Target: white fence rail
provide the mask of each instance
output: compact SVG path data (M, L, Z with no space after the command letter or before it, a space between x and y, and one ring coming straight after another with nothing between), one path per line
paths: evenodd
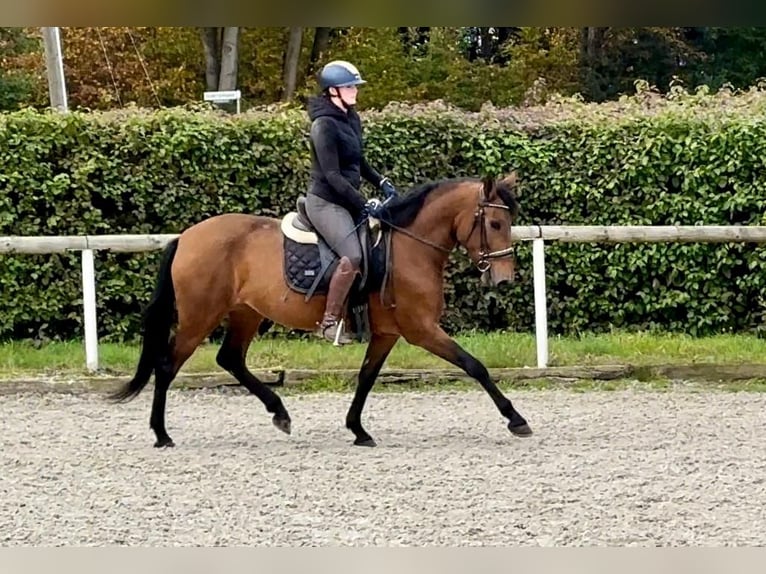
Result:
M515 226L512 231L512 238L517 241L533 241L533 277L537 363L538 367L546 367L548 363L547 303L545 279L544 242L549 241L601 243L656 243L660 242L749 243L766 243L766 226L576 226ZM98 353L94 251L105 250L124 252L140 252L160 249L178 235L172 234L155 235L104 235L82 236L12 236L0 237L0 254L45 254L81 251L86 361L87 369L98 370Z

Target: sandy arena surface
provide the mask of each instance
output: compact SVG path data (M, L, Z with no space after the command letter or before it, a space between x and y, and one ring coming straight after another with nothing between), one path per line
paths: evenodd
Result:
M287 396L284 400L294 422L291 437L276 430L258 399L232 390L170 391L167 428L177 445L174 449L156 450L148 423L152 387L127 405L111 405L95 394L24 394L0 396L0 545L412 545L766 545L766 393L612 391L579 393L562 390L518 390L508 394L536 432L531 438L513 437L484 393L372 393L362 422L380 445L374 449L355 447L343 423L351 396L346 394Z

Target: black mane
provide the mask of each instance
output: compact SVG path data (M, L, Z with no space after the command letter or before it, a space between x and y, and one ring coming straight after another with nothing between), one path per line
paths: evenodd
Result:
M460 178L450 178L427 182L411 189L405 193L396 197L386 205L386 211L382 218L386 221L400 227L407 227L413 222L422 208L426 199L436 190L443 192L461 183L469 182L480 183L481 179L466 177ZM514 191L507 185L497 180L495 188L499 196L510 209L514 217L518 212L519 204Z
M456 183L460 180L454 179L443 179L445 180L430 181L413 188L391 200L386 206L385 221L389 222L397 226L406 227L412 223L422 208L425 201L434 190L441 188L446 189L447 185L452 183Z

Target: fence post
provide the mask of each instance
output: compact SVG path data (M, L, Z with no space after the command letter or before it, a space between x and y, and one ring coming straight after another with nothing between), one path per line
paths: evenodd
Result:
M89 370L94 371L98 369L98 342L96 312L94 257L93 249L84 249L82 252L82 280L83 294L86 365Z
M533 272L536 336L537 364L539 368L547 368L548 360L547 310L544 252L544 240L536 237L533 241Z

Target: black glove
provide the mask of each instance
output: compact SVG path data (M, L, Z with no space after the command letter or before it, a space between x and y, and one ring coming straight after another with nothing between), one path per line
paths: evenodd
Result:
M381 181L379 186L384 195L387 199L397 195L398 192L391 182L386 176Z
M379 219L381 214L385 208L379 201L373 200L369 200L365 205L364 210L365 214L370 217L377 219Z

